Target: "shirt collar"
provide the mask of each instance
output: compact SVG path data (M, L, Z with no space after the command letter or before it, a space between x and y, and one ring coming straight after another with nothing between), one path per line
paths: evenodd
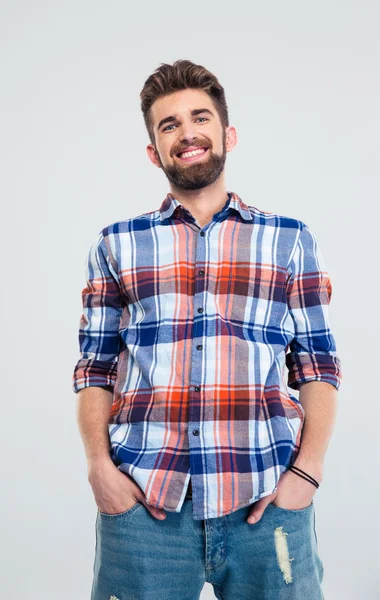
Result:
M228 193L228 198L224 206L220 212L221 213L227 212L229 209L233 209L239 212L239 213L243 219L252 220L253 217L248 207L236 193L229 191ZM160 219L161 221L170 217L177 208L179 206L184 208L182 204L169 192L166 196L161 205L159 210L160 214Z

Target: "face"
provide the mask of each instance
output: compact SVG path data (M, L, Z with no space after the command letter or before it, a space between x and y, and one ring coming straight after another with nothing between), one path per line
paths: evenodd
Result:
M179 189L188 190L194 190L203 188L215 182L224 169L226 153L232 149L236 143L236 130L232 127L223 127L216 109L207 93L202 90L192 89L185 89L157 99L153 104L151 110L155 144L149 144L147 148L148 155L153 164L162 169L170 182Z

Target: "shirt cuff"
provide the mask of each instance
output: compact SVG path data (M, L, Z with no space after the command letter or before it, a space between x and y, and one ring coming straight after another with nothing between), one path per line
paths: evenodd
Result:
M295 390L299 390L302 383L310 381L322 381L331 383L338 391L342 380L341 361L337 356L330 353L315 353L311 354L307 353L291 352L286 355L286 365L289 371L288 376L288 386Z
M81 359L78 362L74 370L72 381L72 388L75 393L86 387L93 386L103 387L108 386L114 387L116 382L117 372L117 362L111 362L113 363L92 359Z

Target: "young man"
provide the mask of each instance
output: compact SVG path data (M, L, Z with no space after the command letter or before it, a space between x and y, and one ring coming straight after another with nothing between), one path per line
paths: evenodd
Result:
M104 227L90 247L79 337L81 354L73 374L73 390L78 393L78 422L88 462L88 478L97 504L96 547L92 600L196 600L206 581L212 583L216 597L225 600L320 600L322 593L323 564L318 554L313 497L323 477L324 458L332 431L342 373L326 312L333 289L314 235L304 221L264 211L243 201L236 193L225 190L225 157L237 144L236 128L230 126L224 91L216 77L202 66L181 59L172 65L162 64L145 82L140 101L150 140L147 150L150 161L164 172L171 188L158 209ZM288 387L300 391L299 399L289 393Z

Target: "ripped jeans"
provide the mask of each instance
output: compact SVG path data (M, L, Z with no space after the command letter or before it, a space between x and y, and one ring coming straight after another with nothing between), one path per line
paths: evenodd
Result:
M321 584L323 577L323 564L318 554L314 502L307 507L299 510L282 509L271 503L266 508L260 520L252 526L246 522L251 504L223 517L195 521L192 516L192 500L187 496L180 513L166 512L166 519L161 521L153 517L142 503L138 502L125 512L114 515L98 512L96 520L96 545L91 600L198 600L205 582L211 583L216 597L220 600L324 600Z

